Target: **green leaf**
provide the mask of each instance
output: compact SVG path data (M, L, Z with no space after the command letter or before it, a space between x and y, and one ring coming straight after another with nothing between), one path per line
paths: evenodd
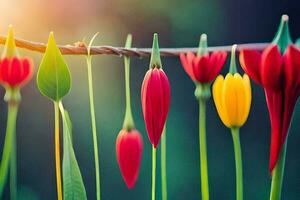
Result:
M78 165L73 147L71 136L71 122L69 116L67 112L63 107L61 101L60 103L60 111L62 116L63 124L63 159L62 163L63 179L63 192L64 200L85 200L87 199L85 187L83 181L80 170Z
M49 36L47 47L44 55L41 62L37 75L37 83L39 91L45 96L49 98L54 101L58 101L68 93L71 87L71 76L67 64L66 64L60 51L56 44L52 31Z
M68 111L64 110L66 111L64 112L67 124L68 128L69 128L69 132L71 140L72 142L73 138L72 129L73 129L72 124Z

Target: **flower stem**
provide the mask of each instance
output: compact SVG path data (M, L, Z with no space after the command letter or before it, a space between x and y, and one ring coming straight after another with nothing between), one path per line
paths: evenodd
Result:
M285 161L287 145L287 141L286 141L279 156L279 158L275 167L273 170L272 175L271 191L270 196L270 200L280 200L281 198L281 192L283 179L284 173Z
M125 117L123 125L123 128L129 131L134 128L134 123L132 115L131 105L130 94L130 57L125 56L124 58L125 72L125 82L126 100L126 106ZM125 48L131 48L132 38L132 36L128 34L125 46Z
M156 149L153 145L152 148L152 200L155 200L155 187L156 183L155 185L156 181Z
M167 182L166 165L166 126L165 124L163 131L161 139L161 173L162 191L162 200L167 200Z
M16 200L17 198L17 154L16 137L16 131L15 131L11 134L13 134L12 143L11 153L10 164L10 199L12 200Z
M239 200L243 200L243 179L242 160L241 149L239 133L239 128L231 128L231 131L233 139L234 149L235 155L236 173L236 199Z
M201 180L201 184L202 200L209 200L209 189L208 176L207 157L206 137L206 100L201 98L199 100L199 135L200 155L200 168Z
M97 137L96 120L95 114L94 101L93 86L92 73L91 56L88 56L87 59L88 80L89 94L90 107L90 111L92 127L93 142L94 152L95 167L96 181L96 199L99 200L101 199L100 180L100 169L98 147Z
M58 102L54 102L55 118L55 155L56 173L57 193L58 200L62 200L62 191L61 174L61 168L60 151L60 145L59 120L59 104Z
M0 166L0 198L1 198L4 188L6 180L8 173L8 168L10 163L11 157L11 152L13 147L14 149L14 144L13 144L15 136L16 122L18 109L18 105L16 104L9 103L8 106L8 112L7 123L6 132L3 150L1 163Z

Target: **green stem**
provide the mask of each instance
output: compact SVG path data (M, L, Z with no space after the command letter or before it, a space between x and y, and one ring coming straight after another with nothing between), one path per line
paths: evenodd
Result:
M152 148L152 200L155 200L155 193L156 177L156 149L153 145Z
M54 102L55 120L55 157L56 175L57 192L57 196L58 200L62 200L62 190L61 173L61 166L60 149L60 137L59 120L59 104L58 102Z
M16 131L13 132L12 145L11 151L10 168L10 199L12 200L16 200L17 198L17 153L16 136Z
M207 157L206 137L206 100L200 98L199 103L199 135L200 155L200 164L201 182L202 200L209 200L209 189L208 176Z
M125 130L130 130L134 128L134 124L132 114L130 100L130 65L130 59L129 57L125 57L124 59L125 69L125 82L126 100L126 106L125 117L123 125L123 128L127 129ZM125 45L127 46L129 45ZM129 47L125 47L127 48Z
M243 179L242 160L241 149L239 133L239 128L231 128L231 131L233 139L234 149L235 155L236 173L236 199L239 200L243 200Z
M92 71L91 56L88 56L87 59L88 80L89 94L90 107L90 111L92 126L93 141L94 151L95 168L96 180L96 194L97 200L99 200L101 199L100 180L100 169L98 147L97 136L96 121L94 103L93 84L92 75Z
M275 167L273 170L272 175L271 191L270 196L270 200L280 200L281 198L281 192L283 180L285 163L286 153L287 145L287 141L286 141L279 156L279 158Z
M3 192L6 180L8 173L8 168L10 163L11 155L12 148L14 147L13 143L16 126L16 122L18 109L18 105L16 104L9 103L8 106L8 111L7 124L6 133L3 150L1 163L0 166L0 197L1 197Z
M162 191L162 200L167 200L167 182L166 165L166 124L165 127L164 127L161 139L161 173Z

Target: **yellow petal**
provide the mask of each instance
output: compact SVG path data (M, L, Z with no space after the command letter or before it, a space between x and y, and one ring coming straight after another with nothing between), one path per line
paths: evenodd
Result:
M243 125L244 124L246 119L245 116L245 109L247 101L247 96L244 84L243 79L240 75L241 74L236 73L235 75L234 73L234 86L236 98L237 108L236 113L236 117L235 126L239 127Z
M215 104L218 113L220 118L225 125L225 126L230 127L230 126L227 115L224 111L223 107L222 102L223 89L224 79L222 75L219 75L216 79L214 83L212 88L213 92L213 97Z
M250 111L252 97L251 90L251 85L250 80L247 74L244 74L243 77L243 84L245 89L244 89L246 93L245 107L244 114L243 118L245 119L244 123L247 119Z
M236 125L237 117L237 98L235 90L235 83L234 78L232 74L227 74L224 81L223 92L222 98L222 102L225 114L226 112L228 119L228 120L230 127L232 127Z

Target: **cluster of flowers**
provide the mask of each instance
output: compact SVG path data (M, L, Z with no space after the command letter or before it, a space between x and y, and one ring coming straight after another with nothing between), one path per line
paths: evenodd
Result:
M206 35L202 35L198 55L191 52L179 55L183 68L196 85L195 95L199 101L206 100L210 97L210 85L215 80L212 87L213 97L219 116L226 127L236 129L244 125L248 117L251 104L251 87L249 77L264 88L268 108L270 116L271 128L270 166L270 172L272 173L278 161L286 140L295 104L300 94L300 49L292 43L288 32L286 15L284 16L278 33L273 42L264 50L260 52L254 50L240 49L239 62L246 73L242 76L236 71L235 54L237 46L233 46L229 73L224 77L219 74L227 59L227 53L222 51L207 52ZM143 80L141 91L141 100L144 119L149 139L154 149L158 146L166 121L170 104L170 86L168 78L162 68L158 46L157 35L154 35L153 50L149 68ZM10 103L15 103L19 101L19 89L27 83L32 76L32 61L28 58L18 56L15 47L12 30L10 26L5 50L0 60L0 81L7 91L6 100ZM120 132L116 141L116 148L117 160L122 174L128 188L134 187L139 171L142 154L143 142L141 135L133 126L124 127Z

